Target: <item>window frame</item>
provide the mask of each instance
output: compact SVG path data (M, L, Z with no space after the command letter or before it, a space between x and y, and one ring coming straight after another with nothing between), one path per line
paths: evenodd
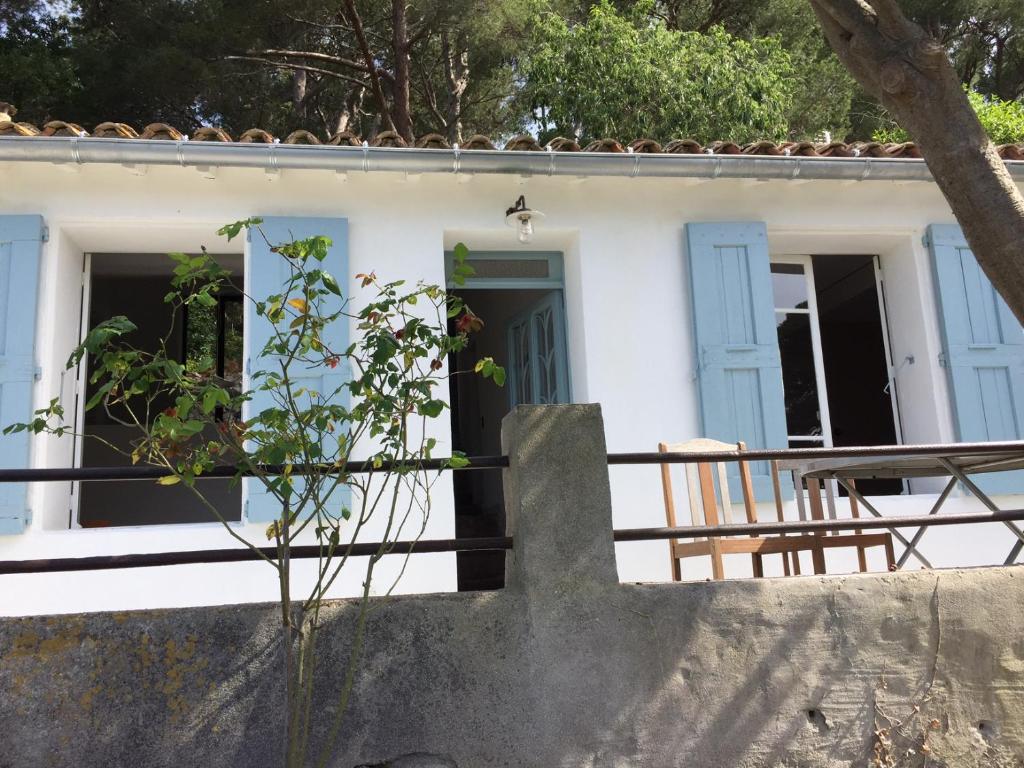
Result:
M807 287L808 305L807 310L773 307L776 314L807 314L810 319L813 357L818 394L820 418L823 432L821 443L823 447L833 447L830 412L825 377L816 292L813 270L813 257L809 254L771 254L770 264L794 264L802 266ZM883 275L881 270L880 257L876 254L871 254L873 271L882 333L883 350L889 377L888 382L894 429L897 444L902 445L904 441L897 385L895 376L896 370L893 360ZM787 440L802 443L820 442L810 436L790 436L787 423Z
M773 289L773 308L776 318L781 314L803 314L809 317L813 363L815 372L819 416L822 432L821 436L805 435L790 435L787 422L787 441L791 443L802 443L806 444L821 443L822 447L831 448L833 442L823 358L812 260L810 255L771 255L769 265L782 264L790 264L802 266L808 300L806 309L777 307ZM817 447L811 444L807 447Z

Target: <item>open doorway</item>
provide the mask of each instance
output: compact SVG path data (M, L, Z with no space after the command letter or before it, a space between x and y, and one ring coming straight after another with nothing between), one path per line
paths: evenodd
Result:
M230 387L240 387L242 370L242 295L223 291L214 307L193 307L173 313L165 300L174 264L165 254L91 254L87 257L84 278L82 325L85 330L116 315L125 315L138 327L127 340L138 349L155 352L165 338L168 354L175 354L187 369L198 371L199 360L212 359L216 370L203 372L219 376ZM74 484L72 492L71 526L85 528L217 521L188 488L180 486L167 487L144 481L106 481ZM108 412L102 405L85 412L84 406L94 395L97 385L88 382L90 359L81 364L76 409L77 432L85 436L76 443L76 464L83 467L131 466L131 460L121 452L131 449L131 441L139 435L134 427L123 425L127 413ZM225 479L204 479L197 482L204 495L226 520L241 520L241 486ZM217 260L232 272L236 283L242 284L242 256L222 256ZM150 413L156 414L173 403L154 403Z
M473 254L469 262L478 272L462 286L453 289L486 323L481 331L471 337L469 345L449 362L453 370L468 370L481 357L490 356L507 371L505 388L473 376L458 376L451 379L452 428L453 448L469 455L497 455L501 453L501 420L517 404L569 403L570 398L563 297L561 282L561 254L542 254L543 265L534 253ZM501 473L493 471L454 472L456 531L458 537L502 536L506 532ZM498 589L504 585L504 552L471 552L458 554L458 584L460 590Z
M883 300L877 258L869 255L816 255L775 257L771 266L778 338L782 362L789 447L841 447L896 444L900 441ZM901 480L864 480L857 485L867 495L900 494L904 489Z

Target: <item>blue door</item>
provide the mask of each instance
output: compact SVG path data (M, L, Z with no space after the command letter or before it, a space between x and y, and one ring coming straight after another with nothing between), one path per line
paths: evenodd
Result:
M511 407L521 404L564 404L570 402L563 303L561 291L552 291L507 322L508 373L507 377Z

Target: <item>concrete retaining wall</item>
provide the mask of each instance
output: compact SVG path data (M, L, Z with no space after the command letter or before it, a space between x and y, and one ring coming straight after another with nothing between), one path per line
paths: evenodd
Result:
M504 436L512 464L505 477L510 529L515 539L504 592L395 597L382 603L369 622L366 654L334 766L347 768L415 751L449 755L463 768L590 766L714 767L781 766L871 766L880 743L891 739L901 765L963 768L1024 765L1024 572L1014 568L685 584L618 584L610 533L611 515L601 418L597 406L520 408L506 419ZM282 691L275 606L245 606L0 620L0 767L279 766ZM341 600L327 609L316 701L329 713L347 659L354 605Z

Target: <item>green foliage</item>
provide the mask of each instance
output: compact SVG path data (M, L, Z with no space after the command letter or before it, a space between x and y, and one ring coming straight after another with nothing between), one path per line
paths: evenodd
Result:
M536 47L524 66L526 91L545 127L585 139L607 136L630 138L643 136L664 140L688 136L704 142L719 138L747 141L760 138L784 138L788 130L787 117L794 98L789 81L793 73L790 58L776 39L739 40L717 26L704 33L674 31L648 17L650 3L638 3L630 13L620 13L607 1L594 5L585 23L571 25L557 15L546 15L538 25Z
M982 125L995 144L1024 142L1024 103L1017 101L1005 101L993 96L985 96L973 91L968 91L968 98ZM876 130L873 137L875 141L886 142L906 142L912 140L908 133L890 118L888 126Z

